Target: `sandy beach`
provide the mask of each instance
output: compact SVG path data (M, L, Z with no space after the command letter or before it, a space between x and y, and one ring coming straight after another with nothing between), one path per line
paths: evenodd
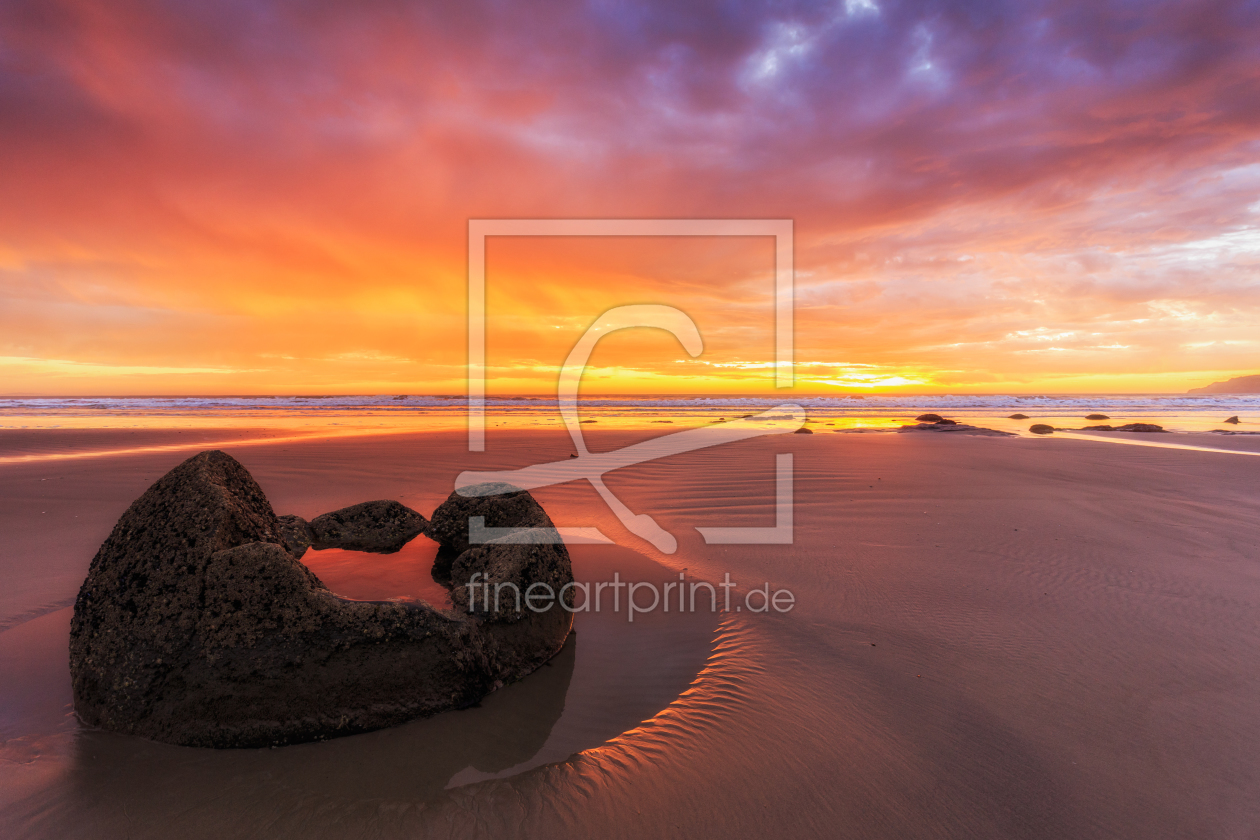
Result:
M766 583L795 593L790 613L652 613L630 625L621 615L578 615L577 632L552 664L472 708L364 735L282 749L217 751L169 746L82 728L71 714L66 649L70 606L96 548L131 500L197 447L108 455L111 448L171 444L170 437L41 431L42 441L5 439L5 454L40 456L97 451L92 458L37 457L0 466L4 534L0 604L0 828L5 837L781 836L928 837L1251 837L1260 821L1260 724L1253 711L1260 684L1260 500L1255 495L1257 438L1178 434L1176 442L1237 451L1201 452L1076 440L897 434L777 436L674 457L610 473L607 484L633 511L649 513L679 540L678 552L665 556L624 530L587 484L577 483L534 491L560 527L598 527L619 546L570 546L578 579L723 579L738 582L736 601ZM497 430L486 453L468 453L463 435L443 432L269 442L262 433L221 446L251 470L279 512L308 516L367 499L395 498L427 515L446 497L461 470L509 468L567 457L572 447L560 433ZM425 596L426 549L418 543L370 564L312 552L310 566L347 597ZM794 453L794 544L705 546L695 526L774 524L774 454ZM592 449L610 450L644 438L644 432L589 432Z

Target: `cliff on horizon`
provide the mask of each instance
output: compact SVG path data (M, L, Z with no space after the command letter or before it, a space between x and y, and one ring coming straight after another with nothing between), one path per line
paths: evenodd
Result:
M1200 388L1189 389L1188 394L1225 394L1236 393L1251 394L1260 393L1260 374L1232 378L1223 382L1216 382Z

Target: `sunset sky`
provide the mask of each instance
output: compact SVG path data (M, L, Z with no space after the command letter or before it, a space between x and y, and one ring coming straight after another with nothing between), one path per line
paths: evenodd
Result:
M795 220L797 390L808 393L1178 391L1260 369L1260 4L1237 2L1029 2L631 3L175 2L0 0L0 395L464 393L467 225L470 218L785 218ZM488 352L492 393L549 393L570 346L604 308L631 303L667 303L691 314L706 342L694 361L668 334L641 330L608 337L591 362L585 392L773 392L772 239L500 239L488 246Z

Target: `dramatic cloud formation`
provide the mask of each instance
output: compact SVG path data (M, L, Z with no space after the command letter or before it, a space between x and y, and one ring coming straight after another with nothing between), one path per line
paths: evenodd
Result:
M1106 2L560 3L7 1L0 15L0 393L462 392L467 219L516 217L792 217L797 239L797 376L802 390L1178 390L1260 368L1260 5L1244 2ZM488 265L492 387L501 392L549 391L568 347L604 307L663 302L688 310L706 338L706 353L693 361L664 334L612 335L597 352L587 387L605 391L770 391L772 247L768 240L543 240L492 239Z

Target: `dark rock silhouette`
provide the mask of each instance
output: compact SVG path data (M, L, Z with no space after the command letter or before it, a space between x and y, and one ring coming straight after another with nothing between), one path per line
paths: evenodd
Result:
M941 416L934 413L926 413L914 418L920 422L937 422L945 419Z
M1098 425L1095 425L1083 427L1083 430L1102 431L1113 431L1116 429L1111 425L1102 424Z
M1097 413L1086 415L1085 419L1090 420L1105 420L1110 419L1108 415Z
M290 553L269 502L244 467L222 452L204 452L177 466L131 505L96 555L75 604L69 647L75 709L86 724L176 744L218 747L256 747L322 739L374 729L473 703L489 692L532 671L560 649L571 628L571 615L562 608L516 612L512 603L492 617L460 610L440 611L422 601L359 602L338 598ZM573 579L564 545L537 546L483 546L465 562L524 592L536 581L562 585ZM491 519L494 501L482 500Z
M1034 434L1042 435L1051 434L1055 431L1054 427L1044 424L1035 424L1029 427L1029 431Z
M1021 413L1017 413L1009 416L1008 419L1015 419L1020 420L1025 419L1029 419L1028 416Z
M814 432L810 429L803 427L792 432L795 434L813 434Z
M425 532L428 524L422 515L396 501L380 500L361 503L318 516L309 523L309 530L313 536L312 547L316 549L336 548L377 553L392 553L399 550L413 538Z
M988 436L996 436L1015 437L1012 433L948 421L948 422L919 423L914 425L902 425L897 432L916 432L920 431L944 433L952 432L971 435ZM835 430L839 431L863 431L861 430Z
M1114 428L1114 431L1138 432L1151 433L1162 433L1167 431L1164 428L1156 424L1138 423L1131 423Z
M1234 424L1236 425L1241 422L1238 416L1235 415L1228 418L1223 422L1230 424Z

